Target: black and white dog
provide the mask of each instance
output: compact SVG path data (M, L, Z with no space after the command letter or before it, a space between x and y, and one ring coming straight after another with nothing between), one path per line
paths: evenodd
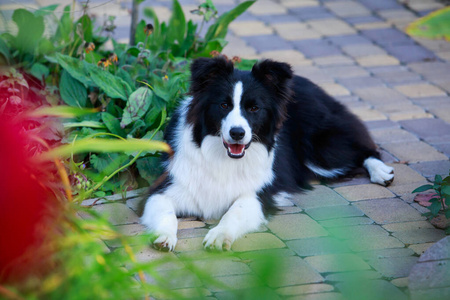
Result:
M153 191L146 203L141 221L158 237L154 242L157 247L173 250L177 241L177 216L195 216L206 219L221 219L217 226L209 231L204 240L204 247L218 250L229 249L234 241L244 234L256 230L266 222L264 210L285 204L286 198L308 186L308 180L314 177L331 178L343 175L355 168L365 166L373 183L388 185L393 179L393 169L383 163L374 143L360 120L316 85L304 78L294 75L288 64L267 60L257 63L250 72L235 70L233 63L222 57L210 59L196 59L191 66L191 82L190 97L184 100L167 127L165 138L174 151L174 155L165 162L167 177Z

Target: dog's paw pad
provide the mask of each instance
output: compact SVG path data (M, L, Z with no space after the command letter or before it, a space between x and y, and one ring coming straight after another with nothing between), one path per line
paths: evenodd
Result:
M231 250L231 246L234 240L228 232L222 228L216 227L208 232L203 242L204 247L209 250L224 251L229 251Z
M171 251L173 251L177 242L177 238L172 236L166 235L159 235L159 237L155 240L153 242L153 247L158 250L166 252Z

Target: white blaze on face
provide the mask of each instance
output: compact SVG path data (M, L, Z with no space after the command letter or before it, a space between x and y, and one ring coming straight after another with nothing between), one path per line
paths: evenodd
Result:
M243 91L243 85L241 81L240 81L235 84L233 94L233 108L225 118L222 122L222 132L223 138L226 143L231 144L236 143L230 135L230 130L233 128L242 128L245 132L244 138L238 143L246 145L251 142L252 132L247 120L243 116L241 112L241 102Z

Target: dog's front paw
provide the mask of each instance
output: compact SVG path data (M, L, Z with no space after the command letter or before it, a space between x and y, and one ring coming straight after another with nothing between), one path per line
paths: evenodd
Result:
M173 251L176 245L177 241L177 237L172 235L166 234L159 234L158 238L156 238L153 242L153 247L157 249L157 250L166 251Z
M205 237L203 244L206 249L222 251L225 250L225 251L229 251L231 250L231 246L234 241L233 237L225 228L221 227L216 227L212 229L211 229Z
M372 172L370 178L371 182L379 184L383 186L387 186L393 182L394 178L394 169L391 167L385 164L381 165L376 169Z

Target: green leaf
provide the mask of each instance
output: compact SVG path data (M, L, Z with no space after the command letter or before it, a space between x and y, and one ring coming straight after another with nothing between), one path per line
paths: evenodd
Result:
M79 23L83 32L84 41L89 42L87 43L92 42L93 33L93 29L92 22L88 15L85 14L76 22L75 29Z
M86 121L76 122L70 122L64 123L64 128L73 128L80 127L97 128L102 129L106 128L105 124L102 123L97 121L90 121L84 120Z
M55 106L53 107L42 107L33 111L28 115L31 117L37 117L52 116L66 118L72 118L79 117L95 113L98 109L86 108L82 108L66 106Z
M152 8L144 8L144 15L149 18L153 20L152 24L154 28L154 30L151 36L150 35L150 40L153 45L157 45L156 46L158 50L162 45L161 41L160 40L160 23L156 13L155 12Z
M431 205L428 207L432 215L437 216L439 212L441 208L442 208L441 203L438 199L435 198L430 200Z
M124 80L132 89L135 89L135 83L130 74L130 73L121 68L120 67L117 73L117 76Z
M425 185L423 185L419 187L412 191L412 193L414 193L426 191L432 189L433 189L433 185L429 184Z
M126 136L124 131L123 130L120 126L120 123L118 119L112 115L106 112L103 112L102 115L102 119L105 125L111 133L124 137Z
M450 186L444 185L442 185L441 188L441 193L445 194L450 195Z
M11 61L11 55L9 49L9 48L4 40L0 36L0 53L4 58L7 66L8 65L9 65ZM0 61L0 66L1 64L1 59Z
M249 71L253 68L254 64L256 64L258 60L254 59L242 59L241 62L236 63L235 66L237 69L245 71Z
M144 117L144 122L147 126L147 128L152 126L158 118L159 117L161 112L161 108L154 106L153 106Z
M142 151L160 151L167 152L171 151L169 145L163 142L157 141L151 141L135 139L117 140L96 138L92 139L77 140L73 143L67 145L63 145L52 149L52 150L42 153L39 157L40 160L49 160L60 157L68 157L73 154L89 152L103 152L101 153L112 152Z
M209 41L205 46L203 50L195 55L195 57L209 57L211 52L214 51L216 51L221 52L228 42L226 40L222 39L216 39Z
M43 80L43 77L45 81L45 79L49 74L49 70L47 66L44 65L39 63L34 63L30 70L31 75L32 75L39 79L39 80Z
M442 176L438 174L435 175L435 180L434 180L436 184L441 184L442 182Z
M166 42L171 46L176 42L179 46L184 40L186 29L186 22L184 13L180 4L177 0L173 0L172 15L169 21L169 25L167 29L167 38Z
M103 70L96 66L86 63L85 62L86 72L98 87L102 89L105 93L107 95L112 98L119 98L123 100L127 100L128 96L131 92L131 89L127 83L119 77L113 75L107 71Z
M85 70L84 62L72 57L58 53L53 56L47 56L46 58L51 61L54 60L74 78L82 83L86 86L97 86L94 82L90 77Z
M224 39L227 33L229 24L236 18L247 10L252 4L257 1L248 1L241 3L237 6L231 10L223 14L218 18L214 24L210 26L205 36L205 40L208 41L218 38Z
M123 165L129 162L129 156L121 153L112 153L108 154L101 154L97 155L95 154L91 155L90 161L95 169L99 172L105 174L110 174Z
M135 37L135 41L136 45L140 42L144 43L146 38L146 34L144 30L145 26L146 26L146 22L143 20L142 20L137 24L136 28Z
M445 217L448 219L450 219L450 211L448 208L445 212Z
M24 53L32 54L34 53L39 41L41 40L45 28L43 16L35 16L30 12L24 9L18 9L14 11L12 17L13 21L17 24L18 28L18 32L14 43L16 48L20 51Z
M73 25L70 14L70 5L67 5L64 9L64 11L59 22L58 27L55 34L55 39L56 41L60 41L69 42L71 38L71 34L73 27Z
M426 16L419 19L407 26L406 31L409 35L434 39L443 39L450 40L450 6L431 13Z
M85 86L81 83L72 77L67 71L63 71L61 76L59 85L60 93L62 100L67 104L71 106L80 107L85 107L87 99L87 91Z
M161 168L160 158L156 157L142 157L137 160L136 163L140 176L146 180L150 185L156 180L163 171L162 166Z
M43 7L42 7L35 11L34 14L36 16L44 16L48 15L53 14L55 10L59 5L60 4L52 4L54 5L50 5Z
M140 87L134 92L130 95L123 114L121 123L120 124L122 128L135 121L143 117L149 108L151 103L152 97L152 92L149 88L145 87Z

